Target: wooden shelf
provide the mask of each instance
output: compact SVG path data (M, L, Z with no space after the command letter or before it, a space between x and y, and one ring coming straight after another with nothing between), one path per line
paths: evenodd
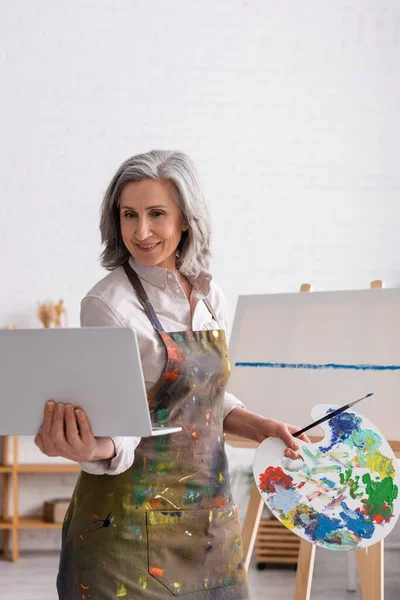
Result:
M17 522L17 528L20 529L59 529L62 527L62 523L54 523L45 521L40 517L25 517L23 518L19 518Z
M56 461L45 463L19 463L19 436L3 436L0 441L3 462L0 466L0 475L4 475L2 490L2 497L3 515L0 514L0 530L3 530L3 559L9 556L10 544L12 540L12 551L11 556L13 563L19 559L19 531L29 529L60 529L63 524L45 521L42 517L19 517L19 487L21 474L49 474L54 473L79 475L80 469L77 463L70 462L60 463ZM15 517L9 517L8 506L12 511Z
M23 473L79 473L81 468L76 464L18 464L16 468L18 472Z
M257 534L256 543L256 559L258 564L274 563L291 564L297 564L300 547L300 538L285 527L275 517L261 520Z

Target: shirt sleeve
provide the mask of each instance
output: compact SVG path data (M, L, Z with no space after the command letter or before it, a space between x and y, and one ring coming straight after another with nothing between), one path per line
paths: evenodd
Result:
M80 468L85 472L96 475L116 475L125 471L133 464L134 460L135 450L141 441L141 437L115 437L111 438L115 448L115 456L111 459L97 461L83 462L79 463ZM93 296L86 296L81 303L81 327L124 327L126 326L122 319L114 310L111 306L101 299Z
M223 407L223 419L225 419L228 414L235 408L240 407L245 408L244 404L235 396L233 394L226 391L224 396Z

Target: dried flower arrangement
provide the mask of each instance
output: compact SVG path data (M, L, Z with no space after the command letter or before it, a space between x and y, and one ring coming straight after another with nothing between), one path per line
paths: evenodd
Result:
M37 314L44 327L47 328L54 326L55 327L67 327L67 314L66 310L64 306L64 302L61 298L60 301L56 304L53 302L48 302L42 303L38 305Z

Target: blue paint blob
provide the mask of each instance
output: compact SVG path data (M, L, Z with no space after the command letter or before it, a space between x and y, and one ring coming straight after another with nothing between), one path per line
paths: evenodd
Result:
M325 477L323 477L322 479L321 477L321 482L328 486L328 487L332 489L335 488L336 483L330 480Z
M335 445L343 442L355 433L360 431L360 425L362 421L362 418L351 412L343 412L329 420L329 424L331 429L331 443L326 447L319 447L320 451L326 452L332 449Z
M339 519L330 518L320 513L315 512L311 515L304 515L304 519L300 518L301 524L304 528L304 532L314 541L324 542L329 534L336 532L338 528L340 528L341 523Z
M343 520L348 530L356 534L359 538L370 539L375 531L375 527L373 523L366 518L366 516L361 513L353 511L347 507L346 503L342 501L341 505L344 510L340 514L340 516Z

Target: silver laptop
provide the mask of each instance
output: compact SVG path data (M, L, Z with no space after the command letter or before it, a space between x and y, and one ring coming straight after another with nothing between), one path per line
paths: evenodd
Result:
M129 328L63 328L55 329L0 330L0 435L36 435L43 418L43 409L47 400L66 403L84 408L95 436L148 436L168 434L180 431L182 427L152 427L136 334Z

